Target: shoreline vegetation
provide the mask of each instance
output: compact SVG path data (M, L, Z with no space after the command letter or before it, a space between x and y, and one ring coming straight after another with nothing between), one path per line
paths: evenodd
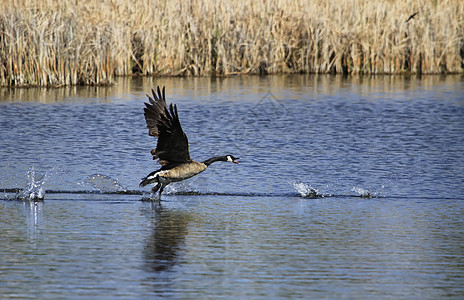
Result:
M358 0L308 1L300 0L244 0L228 1L212 0L170 1L138 0L134 1L122 0L85 1L69 0L5 0L0 3L0 86L39 86L102 85L113 84L115 76L143 75L148 76L228 76L240 74L288 74L295 73L334 74L449 74L464 73L464 0L435 1L400 0L380 1Z

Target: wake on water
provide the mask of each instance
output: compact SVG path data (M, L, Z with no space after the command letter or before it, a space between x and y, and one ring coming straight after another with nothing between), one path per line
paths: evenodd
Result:
M124 194L127 190L116 180L106 175L96 174L89 176L82 182L89 185L95 190L89 191L54 191L46 190L46 185L48 180L54 169L53 168L47 171L43 176L37 175L34 165L27 171L27 182L25 187L23 188L3 189L5 200L16 200L43 201L46 193L95 193L110 194L119 193ZM13 191L14 195L8 195L8 193L12 193ZM126 194L132 194L129 190Z
M336 195L328 194L323 194L319 189L314 187L307 183L301 182L291 182L292 185L303 198L311 198L332 197L336 197ZM363 188L354 186L351 191L356 193L356 195L337 195L340 196L346 196L366 198L375 198L379 197L382 192L384 188L383 184L378 191L372 191Z
M352 190L353 191L357 193L359 197L366 198L370 198L379 197L382 191L383 191L384 185L382 185L379 191L373 191L373 192L369 190L361 188L362 187L353 187Z
M112 178L108 176L100 174L95 174L88 176L84 181L84 183L88 184L98 191L102 193L107 193L122 192L127 191L127 189L119 183L119 181Z
M27 183L24 188L4 189L4 199L9 200L21 200L40 201L44 199L46 193L80 193L84 194L89 193L114 194L143 195L142 201L152 200L156 200L158 196L149 192L145 192L137 190L129 190L122 185L119 181L108 176L100 174L89 175L84 181L78 184L85 184L91 186L94 190L74 191L51 191L45 189L46 184L53 170L53 168L45 172L43 176L37 175L34 167L31 167L27 173ZM241 193L226 193L204 192L199 191L192 186L191 182L184 182L168 186L165 192L166 195L207 195L230 196L289 196L292 194L279 194ZM297 191L298 195L304 198L312 198L333 197L334 195L321 193L320 189L316 188L305 182L291 182L292 187ZM378 191L373 192L363 188L355 186L350 190L358 195L344 195L346 196L368 198L379 197L383 187ZM14 192L14 196L8 196L7 192ZM199 184L196 181L194 185Z
M320 194L319 190L318 189L313 187L309 184L302 182L293 182L292 185L297 191L300 195L301 197L306 198L313 198L324 197L324 195Z

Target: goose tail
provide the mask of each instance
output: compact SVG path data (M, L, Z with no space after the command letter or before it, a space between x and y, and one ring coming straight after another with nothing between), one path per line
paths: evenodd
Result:
M142 179L142 180L139 185L140 187L144 187L150 183L150 182L147 178L147 177L143 178Z
M142 179L139 185L141 187L143 187L149 184L154 182L158 182L158 177L155 172L150 173L150 174L143 178Z

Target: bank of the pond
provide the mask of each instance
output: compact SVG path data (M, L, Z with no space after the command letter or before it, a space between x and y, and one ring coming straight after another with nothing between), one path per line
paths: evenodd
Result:
M417 2L413 0L377 1L358 0L318 1L259 1L243 0L227 2L217 1L159 1L145 0L131 1L121 0L105 1L9 0L0 2L0 86L26 86L99 85L111 84L115 76L132 74L178 76L196 76L248 74L303 73L389 74L413 73L422 74L462 72L464 64L464 4L461 0Z

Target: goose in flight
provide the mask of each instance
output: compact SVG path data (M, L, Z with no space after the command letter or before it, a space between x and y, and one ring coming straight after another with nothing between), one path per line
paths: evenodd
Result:
M166 105L165 94L164 86L161 93L159 86L156 93L152 90L152 97L147 95L149 103L145 103L144 114L150 136L158 137L156 148L151 151L154 160L158 159L161 168L148 174L140 183L141 188L152 183L157 183L152 189L153 193L159 192L158 199L161 199L161 194L166 186L170 183L184 180L194 176L202 172L211 164L218 161L232 162L238 164L237 158L231 155L218 156L212 157L202 162L195 161L190 158L188 140L186 135L183 131L179 119L176 105L171 103L168 110Z

